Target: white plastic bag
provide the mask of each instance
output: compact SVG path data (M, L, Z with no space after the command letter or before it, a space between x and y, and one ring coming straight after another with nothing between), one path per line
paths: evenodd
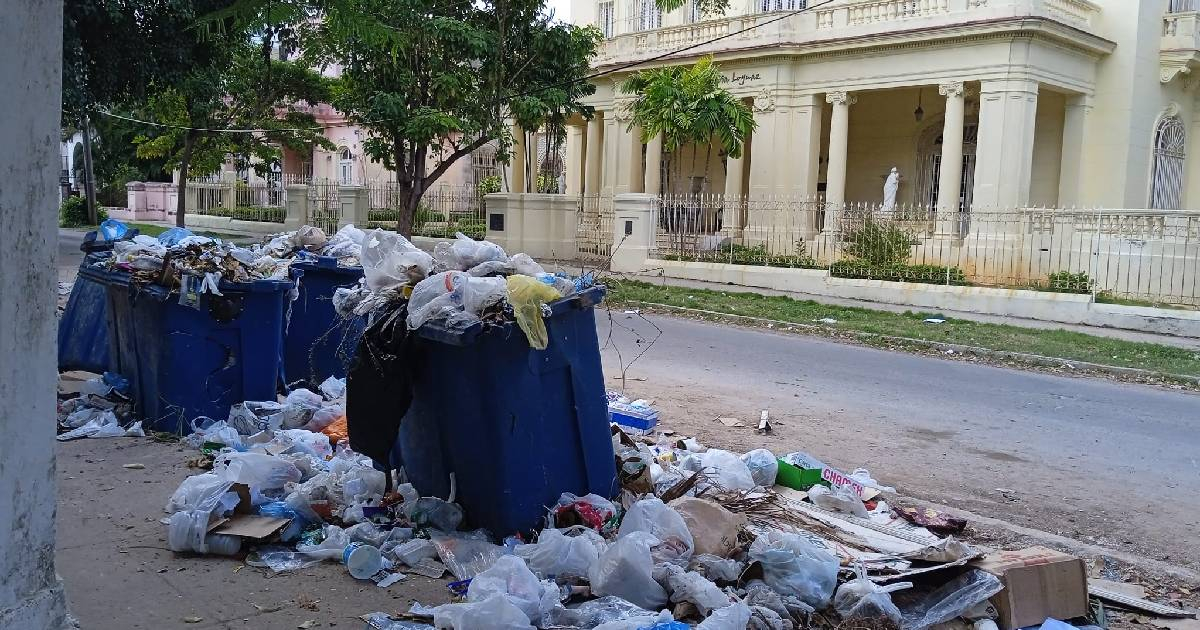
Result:
M345 415L344 407L340 404L330 404L318 410L313 414L312 419L302 428L311 432L319 432Z
M495 561L505 553L505 548L491 543L485 531L479 529L475 532L456 532L450 533L432 532L431 539L443 564L460 580L470 579L492 566Z
M691 569L698 572L714 582L736 582L745 568L745 563L711 554L697 554L692 559L689 565Z
M347 384L345 378L338 378L334 376L330 376L320 384L319 389L326 399L331 400L339 399L345 397Z
M225 452L217 456L213 465L213 472L226 481L245 484L256 490L282 489L287 483L300 481L302 475L295 465L285 460L260 453L244 452Z
M415 330L428 321L442 319L458 313L465 313L476 320L484 308L505 299L507 292L507 284L505 278L491 278L473 277L458 271L449 271L430 276L416 285L410 298L408 320L409 328Z
M971 569L907 606L902 611L903 620L901 627L905 630L919 630L945 622L962 615L965 611L997 594L1004 588L997 576L978 569Z
M323 459L332 456L333 448L327 435L303 429L289 429L277 431L272 442L290 446L289 452L298 452L310 454Z
M719 588L703 576L696 572L685 572L680 570L669 576L667 581L670 591L670 600L675 603L684 602L689 602L695 605L702 615L708 615L711 611L728 606L731 602L729 597Z
M364 236L360 258L367 287L374 291L395 287L402 284L419 282L427 276L433 264L432 256L418 248L398 233L377 229Z
M581 526L575 526L566 530L544 529L540 534L536 543L524 545L516 548L514 553L528 562L529 568L541 578L562 577L586 577L588 569L606 548L606 542L598 533Z
M808 498L817 506L827 510L851 514L863 518L870 518L861 498L848 486L838 486L831 488L821 485L815 485L808 492Z
M749 468L737 455L729 451L718 449L709 449L702 453L695 453L683 459L680 466L687 471L694 472L703 470L714 478L715 483L728 490L748 490L755 487L755 483Z
M835 589L839 562L836 557L799 535L770 530L766 535L760 536L750 546L749 557L762 565L764 582L782 595L795 595L807 604L819 609L827 604Z
M499 557L491 567L475 576L468 587L467 602L482 602L498 595L505 597L525 614L532 624L540 624L542 617L559 602L559 589L553 581L540 581L529 569L523 559L510 555Z
M231 483L214 473L210 472L191 476L184 479L166 503L164 510L169 513L185 510L200 509L203 505L214 506L217 498L229 491Z
M769 488L775 485L778 468L778 460L768 449L754 449L742 455L741 458L750 471L755 484Z
M351 541L349 536L344 529L335 525L327 524L323 526L324 540L320 543L313 545L301 543L296 545L296 551L304 554L308 557L314 559L341 561L345 547L349 545Z
M464 271L488 261L502 261L507 262L507 256L501 247L489 241L476 241L458 231L454 241L450 243L439 243L434 250L434 257L440 265L446 269Z
M534 630L534 626L530 624L526 614L505 597L498 594L484 601L445 605L437 607L434 612L434 626L440 630L468 630L486 628L490 630Z
M592 629L594 630L650 630L670 624L675 620L669 611L664 610L659 613L621 619L603 623Z
M600 596L609 595L620 597L633 604L648 610L659 610L668 602L666 591L652 578L653 562L650 549L659 542L653 535L640 531L620 535L597 560L589 570L588 576L593 594Z
M512 255L509 259L509 263L513 269L513 273L535 277L539 274L545 273L545 269L540 264L535 261L526 253L519 253Z
M657 539L652 551L654 563L667 562L681 566L686 566L694 551L694 543L691 533L681 515L675 510L656 497L651 497L639 501L629 508L622 522L618 532L620 538L635 532L645 532Z
M912 582L900 582L883 586L875 583L868 579L861 565L855 565L856 578L839 586L833 599L833 605L843 620L861 619L887 618L898 626L902 619L901 614L888 593L912 587Z
M745 630L751 618L751 610L747 605L741 602L737 602L716 611L697 626L697 630Z

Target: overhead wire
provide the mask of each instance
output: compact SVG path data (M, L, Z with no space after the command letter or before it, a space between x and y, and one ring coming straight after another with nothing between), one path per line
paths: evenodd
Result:
M824 0L814 3L806 3L803 7L786 12L777 17L699 42L665 52L655 56L630 62L598 72L554 84L540 86L528 90L507 95L504 101L592 80L673 57L682 53L709 45L722 40L793 17L802 13L830 4L836 0ZM102 109L94 109L96 113L113 118L160 128L211 133L236 133L240 134L320 131L337 128L375 124L388 121L388 119L369 121L349 122L293 128L254 128L246 129L193 127L145 120L118 114Z

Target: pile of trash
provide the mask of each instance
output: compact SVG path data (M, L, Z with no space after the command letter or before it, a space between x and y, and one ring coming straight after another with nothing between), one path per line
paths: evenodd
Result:
M129 399L129 381L113 372L97 376L82 372L69 372L60 376L60 400L57 407L58 441L67 441L86 438L145 437L141 420L132 420L132 405Z

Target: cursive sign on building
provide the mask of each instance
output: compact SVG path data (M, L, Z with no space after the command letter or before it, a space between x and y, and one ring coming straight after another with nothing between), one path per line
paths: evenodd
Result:
M720 80L721 84L728 83L732 83L741 86L761 80L762 77L760 73L737 73L735 72L730 74L722 74Z

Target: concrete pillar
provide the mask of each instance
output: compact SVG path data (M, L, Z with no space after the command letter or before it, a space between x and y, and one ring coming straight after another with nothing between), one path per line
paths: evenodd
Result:
M603 159L604 160L602 189L609 190L616 194L642 191L644 185L640 136L640 128L630 128L631 114L628 110L628 105L623 104L614 108L612 116L605 119Z
M340 186L338 191L340 214L338 225L339 229L348 224L353 224L365 230L369 220L369 202L367 189L361 186Z
M0 40L8 53L0 56L0 112L0 146L0 172L6 175L0 190L0 358L0 434L0 532L0 628L57 630L67 626L65 598L55 570L55 507L56 327L55 304L58 197L61 97L62 31L62 1L14 2L4 4L4 18L0 20Z
M623 140L623 162L626 167L624 174L625 189L629 192L634 193L645 192L645 173L643 159L642 130L637 126L628 129L626 136Z
M848 152L849 108L857 101L854 95L842 91L826 93L826 100L832 107L828 157L826 197L827 208L825 226L826 230L836 229L836 216L845 204L845 198Z
M744 152L739 158L728 157L726 164L726 173L722 219L722 232L731 237L741 237L744 226L743 215L745 198L744 179L744 161L747 157ZM750 150L747 146L743 150Z
M976 209L1006 209L1021 208L1028 205L1031 181L1038 88L1037 81L1013 79L982 82L973 205Z
M301 184L288 184L286 188L286 205L285 230L295 230L308 223L309 212L308 205L308 186ZM361 226L364 230L366 225Z
M937 219L937 234L947 236L954 236L957 230L962 184L963 150L963 141L965 117L964 88L962 82L951 82L939 86L939 93L946 98L942 151L939 180Z
M751 143L753 156L749 157L749 173L748 190L751 195L776 194L804 197L814 196L817 192L819 158L821 145L822 118L825 101L818 95L774 96L755 98L753 105L757 127L752 134Z
M1082 167L1086 121L1093 108L1092 97L1085 95L1075 95L1067 98L1065 106L1058 203L1063 207L1072 207L1081 203L1080 190L1083 177Z
M510 192L526 192L526 159L525 132L520 126L514 124L511 130L513 141L511 152L510 169Z
M649 194L657 195L662 193L662 171L661 166L663 142L662 133L654 137L646 144L644 186L643 191Z
M577 125L566 125L566 134L565 183L563 194L579 195L582 190L583 144L584 129Z
M619 194L614 197L613 243L610 268L614 272L637 272L642 270L653 249L655 230L654 215L659 199L657 195L633 193L631 194Z
M584 192L589 195L599 194L602 183L603 141L604 112L596 111L592 120L587 122L586 153L584 167Z

